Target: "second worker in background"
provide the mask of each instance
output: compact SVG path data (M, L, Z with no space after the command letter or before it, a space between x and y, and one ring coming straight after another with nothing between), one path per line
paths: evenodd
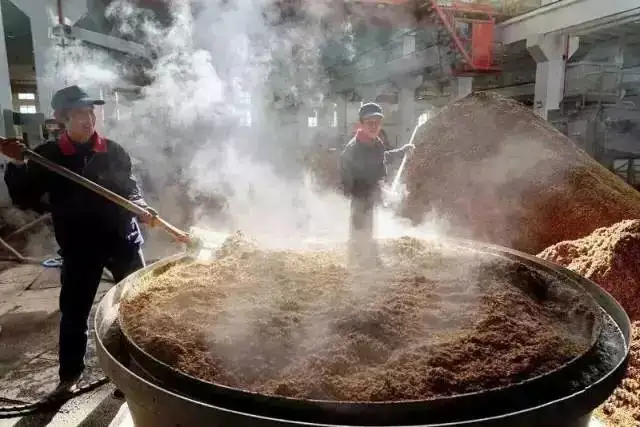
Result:
M87 345L88 317L105 267L110 270L116 283L145 265L141 249L143 238L136 218L128 211L97 194L24 158L20 140L2 140L0 151L13 160L8 165L4 177L13 203L23 209L41 210L46 205L51 212L55 236L63 257L59 302L61 314L59 342L59 371L60 383L52 395L59 395L71 391L77 386L85 367L84 359ZM57 121L65 126L58 140L47 141L34 149L38 154L132 201L148 210L149 216L140 219L151 224L156 214L145 202L138 184L132 175L131 158L122 146L99 135L95 130L96 118L93 105L102 105L105 101L92 99L77 85L59 90L53 97L51 104ZM40 200L46 194L50 199L44 206Z
M398 156L412 152L414 145L408 144L394 150L387 150L383 142L379 137L384 116L382 109L377 103L365 103L359 110L360 126L354 137L346 145L341 155L341 174L343 189L351 201L349 252L349 263L364 266L377 266L380 262L374 237L374 215L375 207L381 200L381 183L387 175L387 162Z

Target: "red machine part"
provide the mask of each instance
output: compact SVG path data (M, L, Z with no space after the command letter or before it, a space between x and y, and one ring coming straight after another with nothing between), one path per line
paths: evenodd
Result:
M451 47L457 54L459 60L453 71L456 75L473 75L499 72L500 68L495 58L496 52L495 29L497 12L491 5L461 0L449 0L444 2L437 0L343 0L349 3L383 7L399 6L405 8L411 6L418 10L423 17L428 16L435 19L431 21L445 28L451 43ZM407 25L405 21L388 20L394 25Z
M438 0L429 0L432 9L451 36L452 47L457 50L462 59L461 67L453 71L459 74L479 74L499 72L500 68L495 59L495 18L497 13L491 5L454 0L448 5L440 5ZM466 28L470 29L466 34L459 28Z

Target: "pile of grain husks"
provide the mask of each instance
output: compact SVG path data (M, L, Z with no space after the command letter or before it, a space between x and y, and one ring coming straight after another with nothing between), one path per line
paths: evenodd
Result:
M489 94L475 94L451 104L424 125L416 137L416 150L408 165L406 179L408 194L402 213L417 223L432 209L451 220L453 232L461 236L500 244L535 254L556 242L585 236L598 227L608 226L624 219L640 218L640 194L581 150L568 138L516 101Z
M616 298L632 318L640 320L640 220L626 220L607 228L599 228L589 235L578 240L561 242L554 245L541 252L538 256L564 266L597 283Z
M594 281L614 296L623 306L634 322L632 326L632 346L628 373L622 384L596 413L610 426L640 426L640 275L640 220L626 220L607 228L596 229L591 235L577 240L561 242L546 249L537 256L564 266Z
M538 291L554 289L547 277L520 264L471 251L460 250L410 238L393 239L381 242L380 251L386 265L374 270L349 269L344 262L344 249L297 251L266 251L237 235L226 240L213 261L179 263L142 279L136 292L120 302L121 325L131 339L156 358L189 375L208 381L265 394L299 398L345 401L402 401L472 392L516 383L560 367L590 346L591 326L596 316L585 296L568 289L543 295Z

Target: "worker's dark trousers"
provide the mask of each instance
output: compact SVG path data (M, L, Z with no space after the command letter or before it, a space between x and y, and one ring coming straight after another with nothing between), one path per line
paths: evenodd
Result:
M126 247L110 258L88 254L64 252L61 273L61 290L59 300L61 315L59 343L59 376L62 381L72 379L82 373L85 367L84 360L87 344L88 318L100 283L104 268L107 268L112 274L116 284L133 272L144 266L144 258L141 250L136 247Z
M379 197L376 192L372 192L361 195L352 196L351 201L350 228L350 234L348 256L350 265L370 266L379 262L377 245L374 238L374 219L375 207Z

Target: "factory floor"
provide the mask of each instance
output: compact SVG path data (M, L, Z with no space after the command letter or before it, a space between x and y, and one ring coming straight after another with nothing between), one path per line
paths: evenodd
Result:
M38 401L56 386L57 378L57 347L59 272L58 268L45 268L38 265L22 265L14 263L0 262L0 367L0 427L64 427L68 426L123 427L134 427L125 402L111 397L115 386L108 384L68 401L58 409L50 412L4 419L3 408ZM93 342L90 342L87 357L87 369L83 381L88 382L101 377L102 373L97 363ZM96 297L96 303L112 285L106 275ZM600 423L594 420L589 427L603 427Z
M0 356L0 427L19 426L108 426L124 402L111 397L113 386L109 384L82 395L52 412L23 417L3 418L3 408L35 402L39 400L55 387L57 382L57 353L59 274L58 268L45 268L39 265L19 264L4 262L0 264ZM96 359L93 342L90 342L87 357L87 368L82 382L90 382L103 376ZM106 276L99 289L96 302L102 297L112 284Z

